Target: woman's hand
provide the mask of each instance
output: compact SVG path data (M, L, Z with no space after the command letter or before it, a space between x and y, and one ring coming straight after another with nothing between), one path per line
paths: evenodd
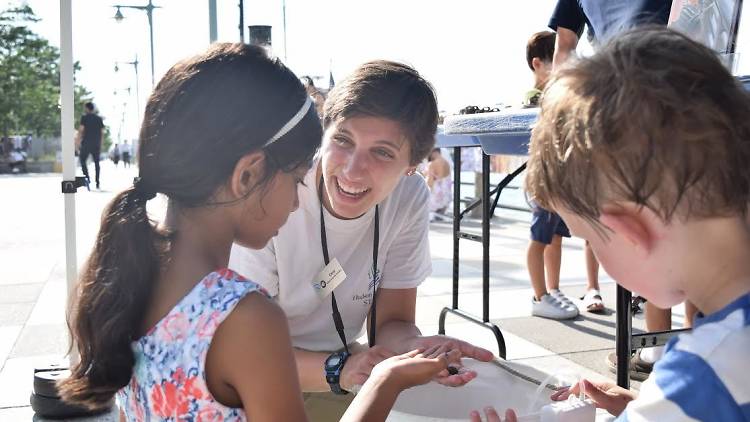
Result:
M357 386L362 386L369 377L374 367L384 360L392 357L396 354L383 346L376 345L372 347L351 355L346 361L342 369L340 377L340 384L342 388L348 391L352 390Z
M415 349L428 349L435 346L444 346L446 350L454 350L460 352L460 357L464 357L486 362L493 360L493 354L488 350L473 345L464 341L442 335L435 335L433 336L419 336L414 338L410 344L410 348ZM463 369L460 360L449 365L458 371L449 373L447 370L437 375L436 381L440 384L453 387L462 386L476 377L477 372Z
M571 395L578 395L582 388L585 395L593 401L596 407L605 409L611 414L615 416L619 416L625 408L629 402L637 398L637 393L623 388L610 381L591 381L585 379L571 387L566 387L562 388L552 395L551 399L555 401L561 401L565 400Z
M496 410L492 407L488 407L484 409L486 419L484 420L487 422L502 422ZM507 409L505 413L505 417L504 422L517 422L517 418L515 412L511 409ZM470 413L470 418L471 422L483 422L480 413L475 410Z
M342 422L384 421L401 391L408 388L428 382L439 373L447 368L448 362L459 359L459 352L446 352L444 348L438 346L424 351L416 350L384 360L373 368L370 376L341 419Z
M456 362L460 359L460 353L456 350L449 350L443 346L436 346L424 351L416 350L384 360L373 368L371 376L374 380L383 379L395 386L399 391L428 382L447 369L449 363Z

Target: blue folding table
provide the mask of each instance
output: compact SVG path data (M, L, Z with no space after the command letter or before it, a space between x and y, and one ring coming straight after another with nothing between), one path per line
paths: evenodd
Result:
M439 334L445 334L445 316L450 313L491 330L498 344L498 353L501 358L506 358L506 348L504 338L499 328L489 321L489 260L490 216L494 214L502 190L526 168L525 163L504 178L491 193L489 180L490 172L489 155L526 155L531 124L536 120L538 111L534 109L523 109L481 114L461 115L447 117L443 127L437 136L437 147L454 148L453 248L453 273L452 308L444 307L439 316ZM461 239L481 242L483 247L482 268L482 285L483 311L481 319L460 309L458 305L459 285L459 248ZM460 187L461 183L461 151L462 147L482 147L482 196L461 210ZM482 206L482 236L461 231L461 221L468 212L480 205ZM495 194L494 202L490 206L490 197Z

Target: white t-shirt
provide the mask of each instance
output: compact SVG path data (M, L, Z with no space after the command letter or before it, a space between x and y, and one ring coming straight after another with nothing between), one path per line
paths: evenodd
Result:
M305 186L299 186L299 209L292 213L286 223L263 250L253 250L233 244L229 267L245 277L262 285L284 310L287 315L294 347L315 351L332 351L343 347L332 319L331 295L321 300L311 285L324 266L320 230L320 202L317 194L316 165L305 177ZM429 191L423 178L416 175L402 177L393 191L379 206L378 287L390 289L407 289L416 287L430 275L431 267L428 234L428 217ZM353 342L365 332L364 324L369 311L372 297L372 270L374 219L375 207L355 220L340 220L324 209L326 233L330 260L337 258L347 277L334 291L345 329L347 343Z

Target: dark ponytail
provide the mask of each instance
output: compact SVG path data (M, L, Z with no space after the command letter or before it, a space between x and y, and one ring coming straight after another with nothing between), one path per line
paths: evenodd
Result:
M279 173L310 165L323 137L320 122L313 108L290 130L276 142L265 145L305 104L307 95L299 79L277 59L269 58L262 48L240 44L216 43L205 53L174 65L160 81L147 103L139 141L139 177L134 187L121 193L109 204L105 212L94 250L81 275L69 325L74 343L80 351L81 362L73 368L71 377L60 384L61 397L71 402L97 408L110 400L114 393L129 383L135 361L132 343L142 335L143 319L152 300L153 289L163 263L168 259L170 239L178 233L159 232L146 213L146 201L158 192L166 195L179 210L218 204L213 200L214 194L231 175L237 162L246 154L262 149L267 157L262 185Z
M93 251L82 272L77 289L69 327L80 353L80 361L72 370L71 378L61 385L61 392L65 400L82 404L91 408L101 407L111 399L113 394L129 382L135 359L130 344L140 336L143 318L168 244L168 235L158 232L145 210L148 196L131 187L117 195L106 208Z

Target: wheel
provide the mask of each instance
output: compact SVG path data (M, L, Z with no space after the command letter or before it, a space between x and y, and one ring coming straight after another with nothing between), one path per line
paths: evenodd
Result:
M66 369L60 369L62 370L43 371L35 372L34 377L33 392L38 395L50 398L59 398L60 396L55 383L59 380L64 380L70 376L70 371Z
M75 417L88 416L99 414L110 409L112 405L111 403L103 408L93 411L81 406L72 405L63 401L58 398L53 398L32 394L30 398L31 407L38 416L53 419L71 418Z

